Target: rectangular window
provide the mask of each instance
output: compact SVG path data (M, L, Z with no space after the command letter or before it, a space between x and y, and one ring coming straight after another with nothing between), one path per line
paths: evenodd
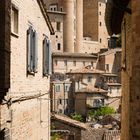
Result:
M108 71L109 71L109 64L106 64L105 66L105 70Z
M60 31L61 29L61 23L60 22L56 22L56 27L57 31Z
M59 99L59 104L63 105L62 104L62 99Z
M55 60L55 64L57 67L58 62L59 61Z
M28 73L35 73L37 72L38 60L38 45L37 41L38 41L37 37L37 33L32 27L28 27L30 28L27 30L27 42L28 56L28 60L27 58L28 62L28 67L27 69Z
M57 50L61 50L61 44L59 42L57 45Z
M52 64L51 50L51 44L49 39L47 38L49 37L45 37L43 41L43 60L44 58L43 63L43 75L46 76L52 74L52 65L51 62Z
M85 66L85 61L83 61L83 66Z
M60 92L60 85L55 85L55 92Z
M91 66L94 67L94 62L91 62Z
M112 88L110 86L110 95L112 92Z
M89 76L88 79L89 84L92 80L92 76Z
M67 85L65 85L65 92L68 92L69 90L69 86Z
M63 12L63 7L60 7L60 11Z
M64 66L67 66L67 60L64 60Z
M55 4L53 4L49 6L49 9L52 11L58 11L58 6Z
M93 107L99 107L104 106L104 99L94 99L93 103Z
M76 66L76 61L73 61L73 66Z
M17 9L13 6L12 5L11 18L11 32L15 34L18 34L18 23L19 25L18 20L18 9Z

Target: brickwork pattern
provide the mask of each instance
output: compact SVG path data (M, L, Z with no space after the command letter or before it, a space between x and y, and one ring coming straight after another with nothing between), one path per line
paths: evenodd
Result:
M131 0L129 4L129 6L132 10L132 14L131 15L127 14L125 14L122 26L122 47L123 45L122 65L124 69L122 73L122 79L123 87L122 92L123 96L122 101L122 126L121 139L124 140L139 140L140 138L140 118L139 120L140 108L139 110L140 102L139 94L140 88L140 67L140 54L140 42L138 38L140 38L140 29L139 25L140 21L140 4L138 0L134 0L136 1ZM126 39L125 37L126 34Z
M5 82L10 83L10 87L7 83L9 89L5 98L6 100L0 105L1 113L0 120L1 130L5 129L9 129L9 134L10 140L50 140L50 103L49 92L50 84L49 86L50 77L43 77L43 44L44 34L50 38L50 33L45 20L38 4L37 0L31 0L33 1L25 0L12 0L12 4L18 9L18 18L19 16L18 24L19 30L18 35L11 34L10 25L11 5L10 1L5 0L1 2L0 9L4 12L0 19L1 20L6 19L4 20L6 27L1 26L3 28L0 37L0 41L2 41L2 50L6 49L6 54L0 51L3 57L0 62L1 66L3 69L0 73L0 78ZM33 75L28 75L27 72L27 41L26 43L27 35L27 30L31 24L38 34L38 72ZM7 51L9 54L9 48L11 48L10 56L7 56ZM3 26L5 24L0 22ZM6 2L6 6L4 2Z

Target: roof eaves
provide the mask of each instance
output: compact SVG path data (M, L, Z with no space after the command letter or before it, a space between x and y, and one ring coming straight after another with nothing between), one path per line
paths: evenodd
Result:
M47 13L47 10L45 9L45 5L43 1L44 0L37 0L38 3L42 13L49 28L51 36L52 35L56 34L55 33L53 28L51 22Z

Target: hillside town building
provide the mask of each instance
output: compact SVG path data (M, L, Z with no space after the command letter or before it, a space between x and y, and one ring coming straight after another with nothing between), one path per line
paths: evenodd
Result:
M106 1L104 0L99 0L101 1L96 0L92 1L93 0L79 0L81 1L76 0L70 1L72 0L48 0L50 1L43 0L46 4L46 9L48 10L49 16L56 33L56 36L53 36L52 40L54 40L55 44L54 42L53 50L55 50L55 52L61 52L63 49L63 52L72 53L97 53L103 48L107 48L108 46L108 36L109 38L105 24L104 17L105 13Z
M70 100L69 100L72 93L71 80L70 82L67 78L67 80L59 81L61 80L56 80L51 82L51 100L52 98L51 106L52 112L54 112L60 114L66 114L66 115L70 114L71 111L70 104L71 103Z

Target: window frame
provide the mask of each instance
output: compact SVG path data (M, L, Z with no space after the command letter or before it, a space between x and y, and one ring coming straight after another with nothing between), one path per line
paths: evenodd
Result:
M19 35L19 9L16 5L12 3L11 12L11 33L13 36L18 37ZM15 20L16 16L15 18L15 12L17 12L17 26L16 24L17 28L17 32L14 31L15 29L14 30L15 26L14 28L15 24ZM13 12L14 10L14 14L13 16ZM13 19L13 20L12 21L12 19Z
M56 24L56 28L57 32L60 32L61 30L61 22L57 21Z
M61 90L61 86L57 84L56 86L55 84L55 93L62 91Z
M31 74L32 75L36 75L34 74L38 72L38 42L37 33L35 29L34 29L32 25L29 25L29 28L27 30L27 75Z
M93 76L92 78L92 76L88 76L87 81L89 83L93 82L92 81Z

